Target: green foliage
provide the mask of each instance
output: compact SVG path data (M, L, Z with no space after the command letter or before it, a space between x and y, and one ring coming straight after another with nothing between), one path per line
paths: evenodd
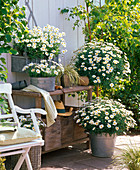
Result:
M15 31L16 31L19 36L21 37L22 33L23 30L24 32L27 23L25 19L25 7L19 8L19 6L17 4L19 0L1 0L0 3L0 21L1 19L0 26L0 40L2 43L0 45L0 54L3 53L12 53L12 48L9 44L12 40L12 32Z
M103 8L107 11L105 13L101 8L100 12L104 14L101 20L96 25L96 27L93 31L92 37L96 37L99 39L103 39L106 41L110 42L115 43L115 45L119 47L122 51L126 52L129 59L130 64L132 73L131 74L131 78L136 80L137 82L140 75L140 69L139 71L140 61L140 2L131 0L127 1L125 0L121 0L123 1L112 1L107 5ZM95 25L93 24L91 19L91 25Z
M9 113L8 105L6 100L7 98L8 97L4 94L1 94L0 97L0 114L5 113Z
M131 144L132 145L128 145L127 148L123 149L121 154L115 157L114 158L113 164L116 165L117 165L122 169L127 168L129 170L139 170L140 168L140 147L136 146L134 146Z
M12 48L10 44L12 41L12 32L15 31L17 32L20 37L22 31L23 33L26 26L27 23L25 19L25 7L19 8L19 6L17 4L19 0L0 0L0 37L0 56L3 52L4 53L16 54L17 52ZM6 64L4 58L0 57L0 80L2 81L6 81L7 77L7 69L4 65Z
M136 128L139 129L140 129L140 92L137 85L136 86L135 82L131 82L123 81L125 82L120 81L120 82L115 88L108 91L102 91L102 95L105 96L106 96L113 99L121 101L121 103L125 105L126 107L126 109L130 110L134 113L133 118L136 120L137 124Z
M88 41L91 39L89 38L93 31L93 30L98 22L100 22L100 21L104 15L105 11L106 13L106 8L105 10L103 5L103 7L101 7L101 0L99 0L99 5L97 6L95 6L93 0L85 0L85 2L84 6L80 5L76 6L71 8L67 7L63 9L61 9L61 14L63 14L67 13L68 15L67 20L70 21L70 19L75 19L75 21L73 25L73 29L74 31L76 27L82 26L83 30L83 32L86 36L86 40ZM102 12L101 11L102 8Z
M136 80L137 82L140 77L140 71L139 67L140 59L140 40L139 42L140 36L140 4L139 0L128 0L130 1L124 0L121 1L117 0L107 0L106 2L107 4L101 7L95 6L94 7L93 1L89 1L85 0L85 4L87 5L88 9L83 6L80 5L72 8L66 8L61 10L61 13L67 13L69 12L68 18L66 19L70 20L71 18L76 20L73 27L75 29L76 26L80 26L82 21L84 23L83 26L83 30L86 36L86 40L90 42L90 34L92 34L91 39L96 38L100 39L104 39L106 41L113 43L117 46L123 51L126 52L130 62L131 68L131 78Z

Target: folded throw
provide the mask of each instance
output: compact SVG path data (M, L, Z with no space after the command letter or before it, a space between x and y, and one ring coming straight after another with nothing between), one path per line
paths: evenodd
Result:
M47 113L46 117L47 115L47 127L51 126L54 122L55 124L55 120L57 117L57 111L54 103L52 98L49 93L49 92L46 91L35 86L31 85L29 85L29 86L21 90L28 91L37 92L41 93L44 99L45 107L45 109Z

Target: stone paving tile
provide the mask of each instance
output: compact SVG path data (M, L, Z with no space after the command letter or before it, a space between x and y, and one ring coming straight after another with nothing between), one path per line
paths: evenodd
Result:
M112 165L112 159L110 158L101 158L95 157L91 155L91 150L89 149L84 149L86 148L86 144L79 144L81 145L76 145L73 147L61 149L53 152L42 155L42 168L39 170L119 170L121 169L116 166ZM123 149L128 145L130 146L132 143L132 147L134 145L140 146L140 135L136 136L118 136L116 140L114 155L117 155L121 153L121 149ZM128 169L124 169L122 170L126 170Z

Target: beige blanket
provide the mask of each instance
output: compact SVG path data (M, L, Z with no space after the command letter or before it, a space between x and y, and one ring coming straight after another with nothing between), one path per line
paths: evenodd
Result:
M31 85L30 85L22 90L26 91L30 91L37 92L41 93L44 99L45 107L45 109L47 113L46 117L47 115L47 127L51 126L54 122L55 124L55 120L57 116L57 111L54 103L52 98L49 93L49 92L46 91L35 86Z

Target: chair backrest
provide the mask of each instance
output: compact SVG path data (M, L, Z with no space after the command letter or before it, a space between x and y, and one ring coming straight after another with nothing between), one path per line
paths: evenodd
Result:
M10 83L6 83L4 84L0 84L0 97L2 93L3 94L6 94L8 99L8 103L10 107L11 111L11 114L0 114L0 119L11 118L13 118L16 123L18 123L18 126L20 126L20 125L16 112L13 100L11 95L12 93L12 85Z

